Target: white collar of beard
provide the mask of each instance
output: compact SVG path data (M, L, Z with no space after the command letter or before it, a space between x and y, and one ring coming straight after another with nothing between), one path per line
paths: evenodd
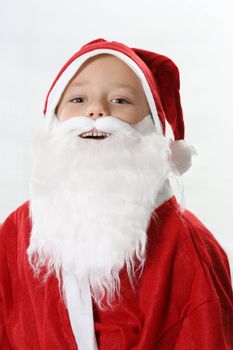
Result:
M153 131L135 139L130 138L121 133L114 134L104 140L84 139L69 133L54 137L52 133L45 134L39 143L30 186L30 212L32 223L32 228L28 253L29 260L36 274L46 265L48 274L55 273L60 282L60 272L67 274L72 271L79 280L88 279L93 297L97 304L101 307L101 302L106 293L106 301L110 304L115 294L119 294L120 288L119 274L125 263L131 283L134 272L136 262L142 269L144 264L146 255L147 229L152 213L157 206L158 195L170 171L169 160L169 146L166 139Z

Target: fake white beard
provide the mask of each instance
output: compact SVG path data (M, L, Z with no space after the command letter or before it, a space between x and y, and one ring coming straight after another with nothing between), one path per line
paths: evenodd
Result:
M170 150L166 139L153 131L134 140L118 132L102 140L84 139L69 133L58 136L51 132L43 136L39 143L30 186L31 195L30 200L30 211L32 226L28 255L29 260L37 276L45 266L47 271L46 278L54 272L60 283L60 274L73 272L78 280L88 279L91 289L92 297L101 309L104 296L109 305L120 292L120 283L119 274L125 263L130 281L132 282L136 263L143 269L146 257L147 229L151 215L155 208L157 196L168 176L170 169L168 158Z

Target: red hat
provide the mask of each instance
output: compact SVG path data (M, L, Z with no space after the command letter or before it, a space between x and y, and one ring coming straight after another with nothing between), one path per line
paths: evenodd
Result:
M100 38L92 41L86 44L67 61L56 77L50 88L46 98L44 109L44 114L46 118L46 122L50 123L54 115L56 107L66 86L82 64L89 58L99 54L108 53L113 55L119 58L129 65L132 70L137 74L140 79L151 110L151 112L157 132L165 135L165 120L171 125L175 140L180 140L184 139L184 123L179 91L180 85L178 67L167 57L153 52L135 48L131 48L121 43Z

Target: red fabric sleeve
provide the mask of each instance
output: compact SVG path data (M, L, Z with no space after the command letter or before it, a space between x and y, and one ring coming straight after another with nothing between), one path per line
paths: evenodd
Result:
M206 276L206 278L216 300L216 301L201 306L185 318L182 324L176 326L180 331L178 339L181 339L180 334L184 333L184 340L187 333L191 338L196 340L192 345L194 349L233 350L233 298L230 268L228 258L224 250L213 235L194 214L186 210L183 217L189 228L191 238ZM178 341L174 349L185 349L186 347L182 347Z
M227 309L231 310L233 315L233 297L231 277L229 263L228 258L224 250L216 239L213 235L200 221L195 215L190 212L186 210L184 217L189 226L190 233L192 241L198 255L207 279L209 285L212 290L214 297L219 300L221 307Z
M0 350L12 350L6 331L3 319L3 310L7 304L5 297L6 289L10 296L11 293L10 278L8 269L6 255L7 257L7 243L6 245L7 235L10 234L14 229L14 225L8 217L4 223L0 224Z
M161 339L149 350L192 350L233 350L233 339L232 328L233 330L232 314L231 310L221 309L219 307L218 299L201 305L189 314L182 320L175 325L162 336Z

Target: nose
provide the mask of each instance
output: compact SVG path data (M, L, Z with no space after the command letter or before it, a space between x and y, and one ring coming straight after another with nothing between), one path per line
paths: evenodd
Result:
M89 115L89 117L93 117L91 118L97 120L95 119L99 119L98 118L103 116L104 114L101 112L97 113L99 112L95 113L96 112L90 112Z
M92 101L94 102L89 106L88 116L95 120L99 118L100 117L107 116L109 113L108 109L105 103L98 101L100 102L94 101L96 102Z

